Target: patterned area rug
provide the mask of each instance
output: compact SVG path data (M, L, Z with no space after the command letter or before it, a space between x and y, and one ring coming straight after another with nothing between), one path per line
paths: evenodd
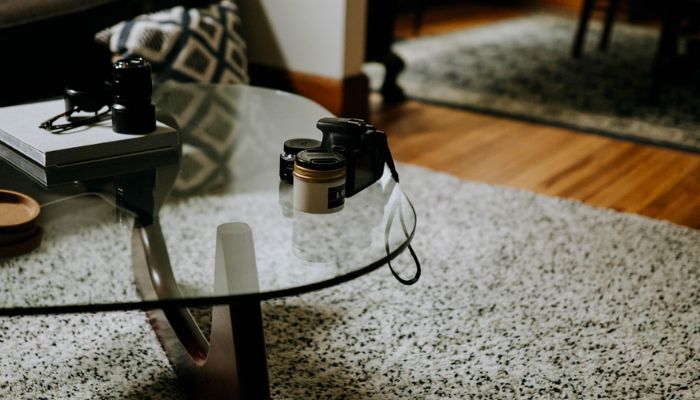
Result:
M404 41L396 44L394 49L405 61L407 65L398 82L410 98L485 112L622 138L700 152L700 78L682 84L664 84L659 105L650 104L651 67L658 40L658 31L616 22L607 54L596 49L600 34L600 24L592 22L587 38L587 46L581 59L572 59L571 52L576 20L542 13L478 28L437 36ZM372 80L374 88L378 88L383 72L375 65L368 65L365 70Z
M423 278L414 286L402 287L385 268L335 288L264 303L263 310L273 399L425 399L604 398L609 399L654 398L699 399L700 393L700 232L647 218L588 207L578 203L490 185L465 182L449 176L406 165L400 166L402 182L418 211L418 230L413 244L423 261ZM142 312L0 319L0 399L183 399L172 370ZM406 257L396 265L409 263Z

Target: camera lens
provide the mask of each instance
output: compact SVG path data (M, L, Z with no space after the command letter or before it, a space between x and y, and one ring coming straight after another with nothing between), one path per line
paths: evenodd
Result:
M113 66L113 73L112 78L114 101L112 108L112 124L114 132L139 134L148 133L155 130L155 107L151 102L152 88L150 63L142 58L118 60Z
M290 139L284 142L284 147L283 145L284 152L280 156L279 176L281 180L289 184L293 184L293 168L295 156L301 151L320 147L321 142L314 139L298 138L296 139Z

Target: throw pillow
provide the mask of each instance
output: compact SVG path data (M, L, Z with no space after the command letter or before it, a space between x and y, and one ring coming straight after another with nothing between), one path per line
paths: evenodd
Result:
M95 38L97 42L107 47L119 57L141 56L151 62L155 83L171 80L183 82L195 82L248 83L247 62L245 51L245 43L240 34L240 19L236 5L232 1L224 0L204 8L196 8L186 9L181 6L158 12L139 16L131 20L121 22L96 34Z

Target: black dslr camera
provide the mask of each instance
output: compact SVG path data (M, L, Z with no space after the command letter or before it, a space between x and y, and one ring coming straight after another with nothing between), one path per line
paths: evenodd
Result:
M317 128L321 130L323 135L321 145L324 150L338 152L344 155L346 162L346 175L345 192L346 198L358 193L378 180L383 174L385 162L388 166L394 178L398 183L398 178L385 133L376 129L372 125L366 124L364 120L351 118L329 118L321 118L317 124Z
M149 133L156 129L155 107L151 101L152 91L151 70L149 62L140 57L120 60L113 64L111 78L109 82L89 82L78 85L70 85L64 89L65 112L43 122L39 127L53 133L60 133L80 126L89 125L107 119L111 111L112 127L116 133L142 134ZM67 123L55 124L62 117L66 119ZM77 113L95 113L91 116L81 116Z

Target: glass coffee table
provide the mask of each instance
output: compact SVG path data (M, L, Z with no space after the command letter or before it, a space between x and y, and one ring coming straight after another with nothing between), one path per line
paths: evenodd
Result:
M165 84L154 95L160 119L180 128L183 149L179 161L122 175L45 187L26 176L19 167L0 156L0 188L28 193L41 204L42 246L30 253L0 260L0 280L3 288L0 300L0 316L50 314L145 309L170 360L192 398L270 398L260 301L322 289L356 278L390 262L408 247L415 231L416 218L413 206L387 169L379 181L346 201L344 209L332 214L305 214L292 209L292 186L280 182L278 174L279 156L284 140L298 137L321 138L315 122L331 114L316 103L295 95L256 87L229 85ZM201 317L203 306L212 309Z

